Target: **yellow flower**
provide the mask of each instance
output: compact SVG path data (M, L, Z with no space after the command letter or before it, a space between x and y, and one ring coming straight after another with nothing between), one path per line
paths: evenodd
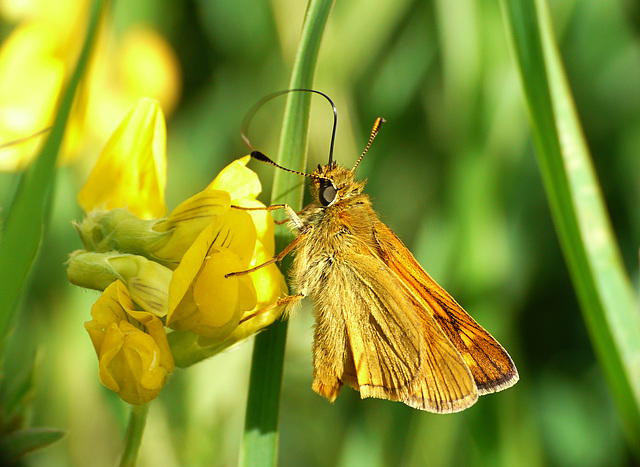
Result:
M122 282L116 281L109 286L94 305L91 312L93 319L84 324L90 336L99 360L99 374L101 382L108 388L117 393L126 402L137 405L145 404L156 397L166 382L169 374L174 370L174 363L163 325L160 319L150 313L136 310L125 286Z
M207 188L228 191L232 199L231 204L235 206L250 208L265 208L264 204L255 199L261 191L261 185L256 173L245 167L250 160L250 156L245 156L226 166ZM252 280L257 293L257 303L254 309L248 311L244 316L250 316L252 312L274 303L281 297L287 293L287 287L283 276L275 263L249 274ZM260 265L271 259L275 255L274 222L270 213L264 210L247 211L251 216L256 229L256 245L252 259L247 269ZM272 318L268 325L276 318Z
M271 215L264 209L248 211L236 207L264 208L263 204L255 199L261 188L257 175L246 167L249 156L230 163L206 189L182 203L165 218L157 220L142 220L123 208L92 212L77 227L86 250L71 254L67 275L72 283L86 287L101 289L115 279L124 281L136 303L147 311L166 319L166 325L176 330L190 332L221 342L259 310L276 302L287 291L284 279L275 263L259 269L253 273L226 277L228 273L244 271L266 262L274 256L274 224ZM242 336L269 324L278 316L274 313L268 313L243 326ZM120 192L118 184L110 183L106 174L104 179L99 179L105 199L111 199L110 188ZM84 188L91 187L91 179ZM122 162L116 159L114 165Z
M166 182L166 128L163 114L157 102L144 97L125 118L108 141L88 180L79 193L78 200L86 213L96 209L110 209L125 207L138 217L145 219L163 216L166 212L164 201L164 193Z
M229 273L245 270L249 267L255 244L255 228L250 217L246 212L231 210L220 219L203 230L184 255L180 264L174 272L169 289L169 312L167 316L167 325L177 330L188 330L207 337L224 338L236 328L244 312L253 309L256 305L256 292L251 278L247 275L224 277Z
M266 210L246 211L232 208L203 231L184 256L174 273L169 294L169 311L166 324L176 330L188 330L220 342L229 337L243 320L253 315L255 311L275 303L287 290L283 275L274 263L249 274L224 278L227 273L242 271L264 263L273 257L275 248L273 219ZM256 173L245 167L251 156L246 156L233 162L224 168L204 192L222 190L230 195L232 206L264 209L264 205L255 199L262 189ZM268 325L277 318L277 313L267 313L245 326L240 334L245 337ZM236 253L239 261L228 253ZM229 251L219 250L225 246Z
M245 271L271 259L274 254L274 224L270 214L256 198L262 189L257 175L246 167L250 157L246 156L227 165L207 188L178 205L166 218L157 218L164 213L164 186L166 175L164 119L158 104L148 99L141 101L118 128L107 145L78 198L88 215L76 227L86 249L71 253L67 271L70 282L81 286L105 291L102 300L108 300L115 292L108 293L116 282L119 290L126 290L129 303L118 302L125 309L142 308L148 320L168 326L182 336L195 336L209 347L207 351L183 345L189 338L180 337L180 361L193 363L214 348L222 349L248 337L277 319L280 310L272 306L287 289L283 277L275 263L251 273L225 277L230 273ZM127 324L106 326L94 316L92 328L109 329L115 342L125 342ZM250 212L241 208L259 208Z

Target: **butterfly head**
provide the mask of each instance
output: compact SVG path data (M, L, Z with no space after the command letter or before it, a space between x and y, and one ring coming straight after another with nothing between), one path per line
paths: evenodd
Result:
M312 180L311 187L311 194L324 208L333 205L343 199L352 197L361 193L365 185L365 181L355 181L354 178L353 170L338 165L334 161L324 166L318 165L317 169L310 175Z

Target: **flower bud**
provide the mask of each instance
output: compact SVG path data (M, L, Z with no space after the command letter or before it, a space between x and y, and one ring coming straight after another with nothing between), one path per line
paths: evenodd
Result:
M90 336L99 360L99 374L101 382L108 388L117 393L125 401L131 404L138 405L147 403L156 397L174 368L174 363L163 325L159 318L150 313L134 310L134 304L124 284L119 280L109 286L93 306L91 312L93 319L85 323L85 327Z
M71 254L67 270L67 274L69 281L76 285L97 290L104 290L117 279L125 284L132 299L146 311L150 312L159 317L164 317L168 310L168 291L172 276L172 271L158 263L149 260L141 256L114 252L98 253L79 250Z
M88 214L80 223L76 223L75 227L79 234L86 250L104 252L116 250L125 253L137 254L147 257L151 256L150 252L156 245L164 243L170 234L154 231L155 220L142 220L125 208L116 208L108 211L95 210Z

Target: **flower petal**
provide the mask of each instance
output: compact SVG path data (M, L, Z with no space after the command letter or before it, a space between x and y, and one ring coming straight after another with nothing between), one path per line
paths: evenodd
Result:
M202 315L198 322L213 327L221 327L233 319L237 310L239 282L238 278L225 278L225 274L241 268L242 264L232 252L224 249L213 249L207 257L193 286L194 301Z
M175 208L166 219L159 221L153 227L154 231L168 234L166 240L158 244L153 251L153 256L161 260L179 262L184 254L193 243L201 232L212 222L229 211L231 204L231 198L227 192L219 190L205 190L185 201Z
M181 264L174 272L174 279L170 287L170 306L167 318L167 325L177 330L189 330L201 335L222 339L235 329L243 312L254 307L256 303L256 293L250 278L243 276L224 277L228 273L242 270L245 263L230 249L211 247L206 256L198 265L195 275L191 275L195 269L192 264L188 269ZM190 274L184 278L182 274L189 269ZM191 260L186 253L183 262Z
M118 325L114 323L109 327L104 349L99 358L99 376L104 385L115 392L126 402L137 405L141 405L155 399L166 381L169 371L160 365L160 350L153 338L128 322L124 321Z
M164 317L168 311L168 289L172 275L172 270L138 255L115 255L109 257L108 261L120 278L126 285L132 299L147 312L159 317ZM133 316L134 311L128 311Z
M251 157L248 155L236 160L224 168L207 188L222 190L229 192L232 199L247 198L256 198L261 191L261 185L258 177L256 173L246 167Z
M89 334L97 354L99 355L107 329L112 323L126 320L126 315L124 311L122 303L126 306L133 307L133 303L127 295L119 298L117 282L114 282L107 288L93 306L91 310L92 320L85 322L85 328Z
M105 331L105 336L102 345L98 354L99 362L99 376L102 383L108 388L117 393L120 391L120 385L118 382L118 376L123 373L123 364L117 360L114 362L120 352L124 343L124 335L121 331L117 322L112 322Z
M112 209L125 206L138 217L146 219L165 215L164 193L166 182L166 133L164 117L157 101L145 98L140 100L119 126L109 140L88 179L78 196L78 201L86 212L96 209Z
M256 271L248 275L253 282L257 295L257 305L254 311L276 302L278 299L286 294L288 290L283 276L279 269L275 264L271 264ZM249 267L254 267L263 264L271 259L275 253L274 228L274 222L270 212L264 210L246 211L250 214L256 228L257 237L255 251ZM234 199L233 204L237 206L246 207L265 207L262 203L253 199L243 198L245 199Z
M267 253L270 257L274 255L275 249L275 236L274 238L275 226L271 212L268 211L263 203L257 200L248 198L240 198L238 199L232 199L232 205L247 208L264 208L264 209L245 211L250 215L255 226L257 238L261 243L261 247L266 248Z

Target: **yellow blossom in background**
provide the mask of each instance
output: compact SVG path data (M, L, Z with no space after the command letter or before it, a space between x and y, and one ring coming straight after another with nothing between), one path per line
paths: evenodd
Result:
M164 192L166 184L166 131L164 117L159 105L155 100L145 98L140 100L134 108L125 118L108 141L88 180L79 193L78 200L86 213L98 208L104 210L125 207L131 212L141 218L150 218L162 216L167 212L164 202Z
M51 120L62 86L65 72L63 62L56 54L52 42L57 32L45 24L35 23L28 23L17 28L0 47L0 124L0 143L6 143L30 136L51 125ZM0 153L0 171L12 171L22 169L30 163L43 138L41 135L18 144L5 147Z
M174 368L174 363L162 322L155 316L147 312L134 310L135 306L122 282L116 281L109 286L94 305L91 312L93 319L85 323L85 327L90 336L99 360L99 374L101 382L108 388L115 392L126 402L137 405L145 404L156 397Z
M165 115L170 115L176 107L180 95L181 83L180 69L177 57L164 37L150 27L142 25L134 25L123 32L121 37L109 40L103 35L100 40L99 54L93 62L90 71L90 83L88 117L88 130L97 137L106 136L115 126L120 119L122 114L128 111L142 96L150 97L158 101Z
M7 145L0 155L0 170L8 171L21 170L28 166L39 151L47 136L46 130L53 124L61 94L75 67L87 30L91 2L84 0L3 0L0 4L0 12L10 21L18 24L0 48L0 54L16 46L19 53L11 63L0 63L0 81L8 79L13 81L13 88L2 86L4 99L0 99L0 144ZM83 128L87 99L86 84L80 87L74 103L58 162L69 162L78 151L83 136ZM51 74L51 63L55 63L58 76L57 86L52 86ZM35 49L41 53L34 54Z
M91 6L91 0L0 0L0 14L8 23L25 24L32 22L37 22L56 32L56 36L48 39L48 43L52 50L63 62L66 68L73 67L80 51L88 23L88 18Z
M0 4L0 15L18 24L0 48L0 144L10 144L0 152L0 170L11 171L25 168L37 153L47 135L35 136L52 125L61 92L74 69L80 48L85 38L91 1L83 0L2 0ZM93 54L72 108L58 163L69 163L82 153L95 153L96 147L102 147L123 114L144 96L157 99L167 115L175 109L180 95L181 75L178 60L169 43L156 31L145 25L119 25L120 32L116 35L112 17L105 17Z

